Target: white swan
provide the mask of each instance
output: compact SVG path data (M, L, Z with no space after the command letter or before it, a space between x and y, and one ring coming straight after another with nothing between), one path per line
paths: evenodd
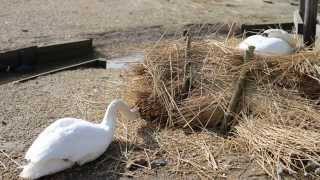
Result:
M243 51L248 49L249 46L255 46L255 53L257 54L269 56L280 55L287 55L292 54L295 50L294 46L295 48L293 37L285 31L280 29L270 29L263 32L262 35L254 35L247 38L241 42L238 46L239 49Z
M135 119L138 117L136 113L130 110L130 108L121 100L113 100L107 108L103 121L99 124L91 123L80 119L70 118L65 118L57 120L42 132L33 143L27 152L25 158L27 159L28 163L23 169L20 175L23 178L34 179L61 171L72 166L76 163L82 165L97 158L102 155L112 141L115 128L118 110L129 120Z

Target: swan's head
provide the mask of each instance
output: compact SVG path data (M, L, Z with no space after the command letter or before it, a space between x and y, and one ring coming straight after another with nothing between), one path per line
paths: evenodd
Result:
M107 108L106 113L102 122L103 125L106 126L114 128L115 126L115 122L117 119L117 112L120 112L121 115L124 115L124 119L125 118L132 121L138 119L139 117L139 113L133 109L130 109L130 108L125 102L120 99L115 99L109 104Z
M123 112L123 115L129 120L135 120L140 118L139 109L137 108L133 108L128 112Z
M130 108L123 100L119 99L115 99L108 105L107 109L108 113L110 111L117 111L119 110L121 114L125 116L126 119L131 120L135 120L139 118L139 112L137 108L130 109Z
M283 40L287 42L291 47L295 47L295 43L296 44L294 40L293 35L291 35L285 31L280 29L269 29L265 31L262 34L262 36L273 38L278 38Z

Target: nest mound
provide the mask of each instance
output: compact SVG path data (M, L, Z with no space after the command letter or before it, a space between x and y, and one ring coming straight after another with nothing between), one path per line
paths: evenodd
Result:
M233 121L229 124L232 128L234 143L241 144L257 156L256 160L270 176L276 177L280 169L286 170L294 174L299 172L308 173L316 176L317 169L310 170L310 163L316 164L320 163L320 111L319 100L320 86L320 54L312 51L304 51L289 56L267 57L254 56L248 63L243 63L243 55L228 42L208 41L195 41L189 46L183 41L177 40L158 44L148 51L143 64L133 68L134 75L131 81L131 94L140 110L142 118L149 121L155 121L170 127L176 127L188 129L194 132L199 129L209 129L218 127L224 118L231 98L236 87L236 83L243 70L248 71L244 93L238 106L233 115Z

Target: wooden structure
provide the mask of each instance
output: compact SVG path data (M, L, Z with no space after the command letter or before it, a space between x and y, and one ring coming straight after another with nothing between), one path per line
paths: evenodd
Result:
M275 29L279 28L284 30L290 32L293 30L294 24L293 22L288 22L286 23L281 23L257 24L242 24L241 26L241 30L240 32L246 36L251 36L260 33L264 30L269 29Z
M261 32L266 29L273 28L280 28L286 31L290 32L294 29L297 34L299 34L303 35L304 44L309 47L313 46L316 40L316 36L320 34L320 27L319 22L317 19L318 0L300 0L300 4L298 10L294 12L293 18L293 22L282 23L266 24L255 24L251 25L245 24L241 25L241 33L245 33L245 36L250 36ZM317 34L317 28L319 32Z
M0 72L7 71L5 72L13 71L21 73L28 71L30 71L35 68L44 64L49 65L54 65L58 63L62 63L67 62L74 59L82 59L90 57L93 55L92 39L86 39L84 40L76 41L43 46L35 46L19 49L4 52L0 53Z
M313 46L316 39L316 31L318 25L319 27L317 20L317 12L318 0L300 0L300 3L299 10L294 13L294 20L296 32L299 34L303 34L303 38L305 46L311 47Z
M106 60L102 58L96 59L94 54L93 45L92 39L86 39L77 41L55 44L48 45L44 46L35 46L13 50L2 52L0 52L0 84L14 81L15 82L23 82L41 76L69 69L75 68L81 66L95 66L106 68Z
M96 59L88 60L83 62L70 65L64 67L58 68L41 73L29 76L15 81L12 83L17 83L26 82L26 81L34 79L38 77L47 75L55 73L66 70L70 70L81 66L95 66L93 67L100 66L106 68L106 59L102 58L98 58Z

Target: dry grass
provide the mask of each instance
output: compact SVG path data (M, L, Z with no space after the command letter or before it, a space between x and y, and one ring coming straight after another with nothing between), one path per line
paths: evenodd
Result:
M287 170L294 175L301 173L308 173L316 177L315 168L311 168L307 164L320 162L319 154L320 150L319 141L320 107L317 103L320 87L319 81L320 73L320 53L304 51L290 56L272 57L262 57L256 56L249 63L243 64L242 53L233 48L236 41L228 41L224 43L213 41L204 41L192 42L191 48L187 49L185 43L180 40L158 44L148 51L144 64L134 68L134 76L131 80L131 92L130 97L139 107L142 118L152 122L158 122L166 127L178 127L192 133L196 138L189 137L183 141L176 135L158 138L157 143L174 159L178 170L187 171L184 165L191 166L195 172L201 172L201 176L205 176L209 173L217 173L219 165L214 159L215 147L231 148L241 154L245 149L254 155L256 160L270 177L276 178L281 169ZM200 139L206 136L196 137L200 129L208 135L220 124L232 95L234 87L242 69L250 70L244 97L239 106L239 108L231 125L232 136L227 139L209 136L207 142ZM178 148L189 151L184 155L189 155L200 150L203 154L196 159L187 156L182 159ZM208 166L203 166L201 161L207 161ZM228 141L227 145L223 145L225 141Z

